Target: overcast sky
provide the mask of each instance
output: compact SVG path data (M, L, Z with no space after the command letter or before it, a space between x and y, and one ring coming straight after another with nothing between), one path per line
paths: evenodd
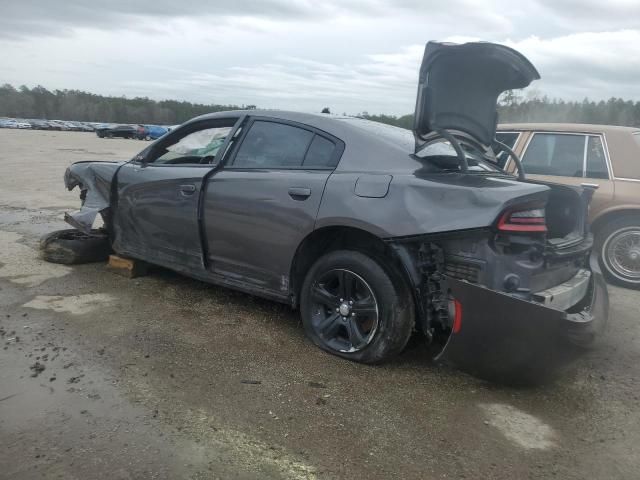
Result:
M73 88L104 94L180 99L208 103L255 104L259 107L317 111L328 105L333 112L405 114L413 111L418 70L425 44L429 39L463 41L477 39L505 43L527 55L543 76L529 88L552 97L569 99L621 97L640 101L640 0L365 0L324 1L320 0L155 0L148 2L113 0L106 2L71 0L0 0L0 83L41 85L54 89Z

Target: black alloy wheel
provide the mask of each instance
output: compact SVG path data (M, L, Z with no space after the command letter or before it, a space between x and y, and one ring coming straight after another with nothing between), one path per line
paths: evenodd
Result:
M374 336L378 326L379 319L378 304L371 287L364 279L352 271L344 269L333 269L323 274L313 285L311 290L312 314L311 322L316 334L331 348L338 351L348 353L359 351L368 345Z
M319 347L338 356L365 363L379 363L396 355L404 348L410 336L414 322L413 300L402 277L384 262L361 252L342 250L328 253L316 261L307 274L301 292L301 315L307 336Z

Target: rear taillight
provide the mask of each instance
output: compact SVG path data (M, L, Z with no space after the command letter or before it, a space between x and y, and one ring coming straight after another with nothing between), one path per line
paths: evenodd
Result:
M545 207L539 206L521 209L511 209L502 214L498 222L497 230L508 232L547 232L545 213Z
M462 305L457 299L449 298L448 310L449 316L452 322L452 333L456 334L461 331L462 323Z

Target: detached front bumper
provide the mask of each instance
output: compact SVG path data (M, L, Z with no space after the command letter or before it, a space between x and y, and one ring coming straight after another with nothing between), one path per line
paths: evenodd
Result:
M589 347L602 335L608 318L609 299L605 283L596 261L592 255L589 285L577 307L564 311L533 301L528 301L466 282L448 278L447 283L453 296L462 308L461 327L458 333L452 333L441 353L435 359L449 363L476 376L501 381L526 381L547 376L575 357L579 347Z

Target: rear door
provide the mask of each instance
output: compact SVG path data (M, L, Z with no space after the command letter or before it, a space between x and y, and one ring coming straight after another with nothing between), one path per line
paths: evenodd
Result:
M614 191L605 139L603 135L595 133L543 132L532 132L521 155L522 164L528 177L541 179L541 180L571 185L592 184L598 186L591 203L592 211L598 211L613 199Z
M203 204L204 222L209 268L215 273L283 297L288 293L290 267L298 245L313 229L326 182L341 156L344 146L340 140L305 125L256 117L246 126L225 167L207 180Z
M114 249L119 252L177 269L204 269L198 214L199 199L204 179L213 169L216 155L237 118L212 120L185 125L151 147L149 151L121 167L117 174L117 199L113 217Z

